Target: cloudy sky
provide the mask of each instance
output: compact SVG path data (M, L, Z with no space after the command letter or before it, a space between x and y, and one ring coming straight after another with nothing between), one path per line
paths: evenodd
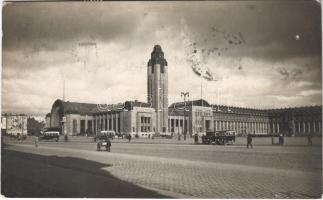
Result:
M3 7L2 96L2 112L13 112L42 115L50 111L53 102L63 96L63 82L65 78L65 99L71 101L97 103L114 103L130 100L146 101L147 89L146 69L150 54L155 44L161 45L169 65L169 103L181 100L180 91L190 91L190 99L201 99L201 84L203 97L211 103L256 108L273 108L312 105L321 105L321 18L320 3L314 1L286 1L172 2L62 2L32 3L24 2L8 4ZM194 74L192 67L192 58L203 68L209 70L218 81L207 81Z

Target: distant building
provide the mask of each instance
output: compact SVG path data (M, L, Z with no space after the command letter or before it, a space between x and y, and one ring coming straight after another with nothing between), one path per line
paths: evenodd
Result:
M180 102L174 103L168 106L168 64L159 45L155 45L148 64L147 71L147 78L148 102L128 101L120 104L108 105L103 105L56 100L53 105L50 113L46 115L46 127L55 127L60 129L63 134L73 135L82 134L96 134L103 130L113 130L118 133L136 135L140 137L148 137L154 134L161 135L181 135L185 132L189 135L193 135L197 133L204 133L207 131L232 130L240 134L256 133L257 134L278 134L293 135L322 134L322 106L276 109L255 109L235 107L231 107L219 105L212 105L203 99L184 102Z
M27 116L23 114L2 114L1 117L1 132L5 134L16 136L21 135L27 135Z

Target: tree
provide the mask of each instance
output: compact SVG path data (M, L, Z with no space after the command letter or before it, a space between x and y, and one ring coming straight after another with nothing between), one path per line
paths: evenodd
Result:
M32 117L33 118L28 118L27 121L27 130L30 135L39 135L41 130L44 128L45 124L44 122L40 122L36 120Z

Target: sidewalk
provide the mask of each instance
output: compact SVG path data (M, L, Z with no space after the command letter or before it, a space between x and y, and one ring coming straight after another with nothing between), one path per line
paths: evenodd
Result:
M132 138L130 143L141 144L174 144L191 145L195 145L194 138L187 137L186 140L174 138L171 139L161 138L150 139L146 138ZM284 146L308 146L307 137L284 137ZM272 145L272 140L269 136L268 138L253 138L253 145L257 146L278 146L276 145ZM82 136L69 136L69 142L90 143L94 143L93 137L89 136L90 137ZM246 137L236 137L234 146L246 146L247 141ZM312 141L314 146L322 146L322 137L313 137ZM116 139L111 140L112 143L127 143L130 142L126 139ZM34 140L34 136L28 136L26 141L33 142ZM64 136L60 136L60 141L64 141ZM201 138L199 138L199 145L201 145ZM8 138L5 139L12 140L16 140Z
M163 138L147 139L149 138L132 138L130 142L130 143L136 143L143 144L141 143L152 144L194 144L194 139L189 137L185 139L187 140L180 139L182 140L179 140L176 138L169 139ZM94 142L93 137L79 136L69 136L69 140L73 142ZM114 138L114 139L110 141L113 143L128 143L129 141L126 139L118 139ZM63 138L59 138L62 139L63 141Z
M194 138L187 137L186 140L174 138L171 139L161 138L150 139L146 138L133 138L131 139L131 143L145 144L185 144L189 145L190 144L194 145ZM285 137L284 140L284 146L308 146L306 137ZM253 138L253 144L257 146L257 145L266 146L272 146L272 140L269 136L269 138ZM69 136L69 140L72 142L94 142L93 137L79 136ZM247 141L246 142L246 137L236 137L235 145L241 146L245 146ZM320 137L314 137L313 140L313 146L321 146L322 144L322 138ZM130 142L126 139L114 139L113 138L112 143L127 143ZM201 138L199 138L199 144L201 144ZM63 137L59 138L63 141L64 139Z

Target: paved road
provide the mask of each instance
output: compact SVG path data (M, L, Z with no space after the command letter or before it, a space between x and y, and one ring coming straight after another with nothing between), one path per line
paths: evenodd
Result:
M55 155L86 159L107 165L107 167L101 167L119 180L156 191L161 195L172 197L207 198L306 198L320 197L322 186L321 147L297 147L259 146L251 150L242 147L230 146L155 144L151 145L143 144L112 143L112 153L102 152L95 152L95 143L59 142L42 142L37 150L31 143L27 142L8 147L9 149L44 155Z

